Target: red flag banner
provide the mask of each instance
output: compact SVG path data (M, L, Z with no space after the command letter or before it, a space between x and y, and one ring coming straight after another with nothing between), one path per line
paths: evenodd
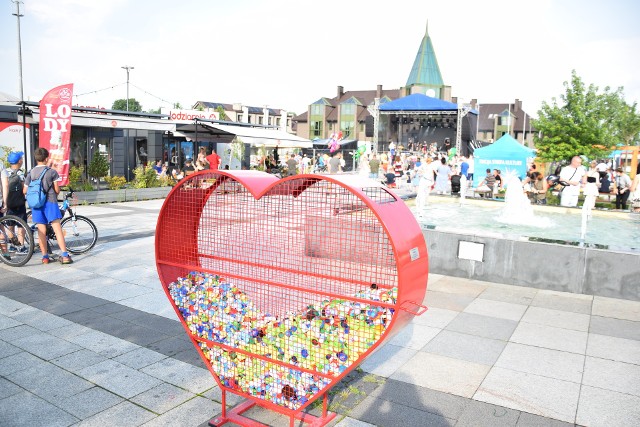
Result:
M50 154L49 166L53 168L57 171L61 178L59 182L60 185L67 185L69 181L70 138L71 134L71 108L72 102L73 84L65 84L52 89L46 94L40 102L39 141L39 146L47 149Z

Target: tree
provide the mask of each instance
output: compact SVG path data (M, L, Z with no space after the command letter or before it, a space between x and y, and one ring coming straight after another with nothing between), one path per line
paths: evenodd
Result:
M637 103L632 104L634 105L624 105L621 110L620 129L620 138L625 145L640 145L640 114L636 111Z
M216 112L220 113L219 114L219 119L225 121L230 121L230 118L227 116L223 106L219 105L216 108Z
M129 98L128 103L128 111L133 112L142 112L142 107L140 103L134 98ZM127 111L127 99L118 99L113 102L112 110Z
M158 109L150 109L149 108L148 113L153 114L161 114L161 107L156 108Z
M551 105L544 101L538 113L539 119L532 121L532 125L539 131L541 136L535 138L535 143L538 150L538 158L544 161L567 160L576 155L584 155L590 159L601 158L605 156L611 148L621 141L622 122L630 122L623 113L628 107L624 100L621 87L613 92L607 86L602 93L593 83L587 87L573 69L571 82L564 82L566 93L560 96L560 104L554 96Z
M102 154L98 151L95 151L92 159L88 166L87 172L89 176L95 178L98 184L98 190L99 188L99 180L104 177L108 175L109 171L109 164L107 158Z

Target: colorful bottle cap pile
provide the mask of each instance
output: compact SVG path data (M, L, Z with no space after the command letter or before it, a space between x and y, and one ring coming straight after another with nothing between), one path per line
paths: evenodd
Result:
M291 409L297 409L331 383L331 378L341 374L375 343L380 339L390 322L395 309L379 304L396 305L397 288L381 289L373 285L356 293L353 297L371 301L371 304L347 299L324 299L278 318L263 312L237 287L218 276L196 271L170 284L168 289L185 322L193 335L210 341L239 349L251 354L226 350L217 346L201 342L200 346L220 380L225 386ZM256 358L250 355L260 355L274 362Z

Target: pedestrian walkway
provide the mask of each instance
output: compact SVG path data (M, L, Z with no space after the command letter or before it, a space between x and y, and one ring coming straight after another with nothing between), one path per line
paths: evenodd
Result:
M429 311L417 318L331 391L330 409L339 414L331 424L342 427L371 426L557 426L578 424L592 426L640 426L640 302L554 292L430 274L426 301ZM36 257L23 268L0 267L0 422L1 426L139 426L203 426L220 412L221 393L185 334L161 288L154 262L154 228L162 200L78 207L78 212L94 220L101 234L97 246L88 254L76 257L74 265L41 265ZM247 414L273 426L288 425L288 419L258 407ZM226 402L231 405L239 401L235 397Z

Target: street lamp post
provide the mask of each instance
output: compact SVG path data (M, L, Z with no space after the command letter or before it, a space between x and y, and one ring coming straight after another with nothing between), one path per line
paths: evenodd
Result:
M132 66L122 66L121 68L126 70L127 74L127 87L126 108L127 113L129 110L129 71L135 68ZM131 179L131 160L129 156L127 156L129 160L127 162L129 166L127 168L127 179ZM129 130L127 127L126 132L126 147L128 147L130 143L129 136ZM134 159L136 155L134 150ZM135 146L134 149L135 151Z
M129 111L129 71L135 68L132 66L124 66L120 68L127 70L126 71L127 73L127 87L126 106L126 111Z
M24 98L23 85L22 61L21 44L21 37L20 18L24 16L20 11L20 4L23 2L19 0L11 0L16 6L16 12L12 14L17 17L17 29L18 51L19 78L20 98L22 107L23 125L23 145L25 156L26 156L28 152L27 148L26 131L26 106Z

